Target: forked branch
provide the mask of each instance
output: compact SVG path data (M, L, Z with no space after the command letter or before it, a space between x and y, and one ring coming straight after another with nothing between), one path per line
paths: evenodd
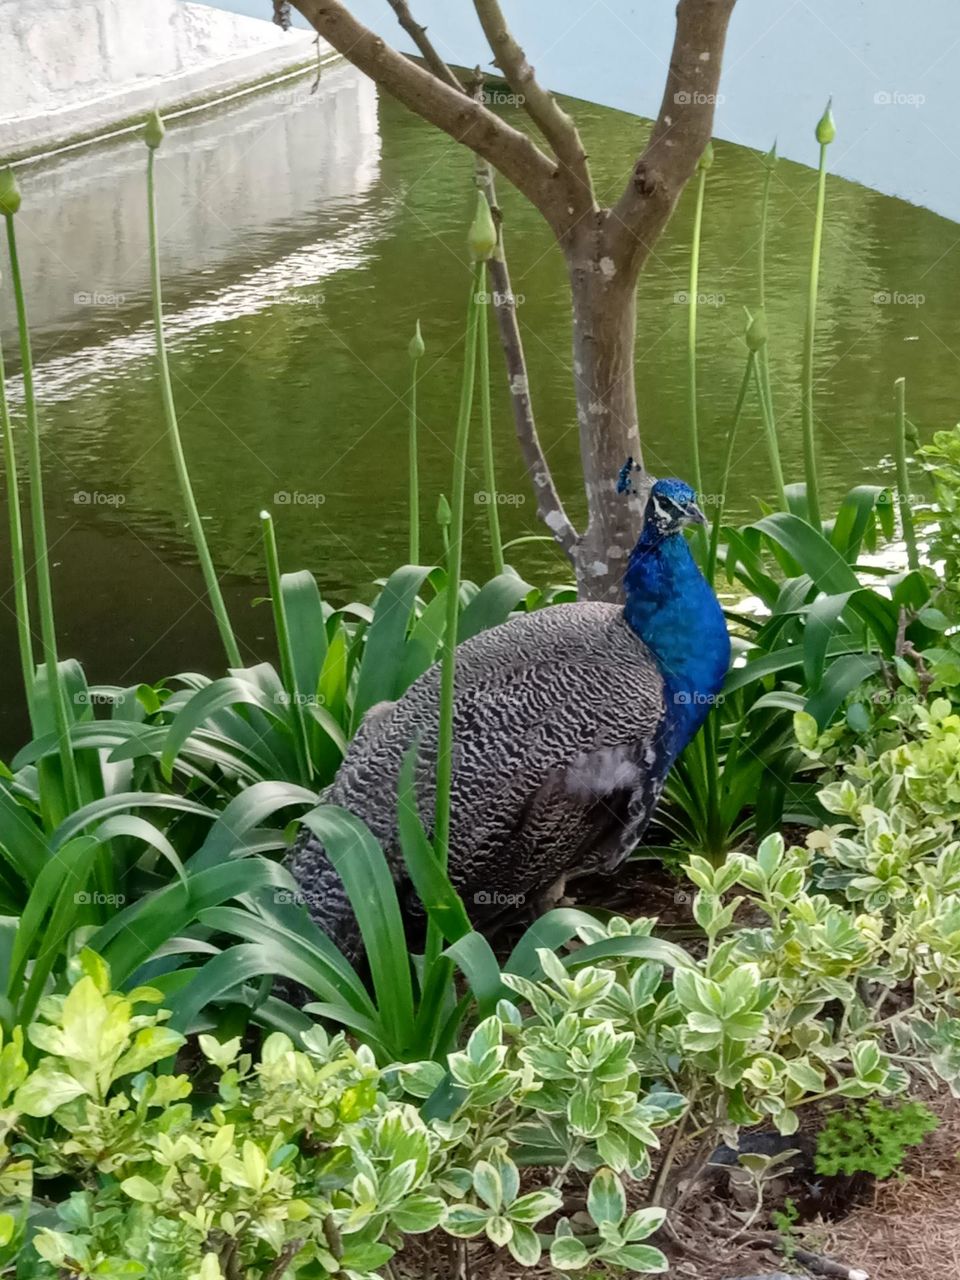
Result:
M525 355L517 317L516 305L503 243L502 216L497 200L492 166L478 155L476 173L478 186L490 205L499 233L498 251L488 261L488 272L500 339L504 353L516 434L527 471L534 489L538 516L567 555L571 557L579 535L567 514L557 491L538 434L531 401ZM426 28L417 22L405 0L388 0L402 27L411 38L427 65L441 80L455 86L465 93L471 92L440 55L427 35Z
M566 190L567 204L575 221L597 207L587 156L574 121L560 106L552 94L540 85L524 51L513 36L507 24L498 0L474 0L474 5L483 30L494 56L494 61L523 107L554 151L560 166L559 174Z
M488 160L535 205L559 236L569 215L554 180L555 165L528 136L449 83L400 54L355 18L339 0L293 0L294 6L334 48L409 109Z
M736 0L678 0L675 37L662 101L647 147L637 161L624 192L612 210L608 228L608 248L615 262L640 266L664 226L711 137L727 30Z

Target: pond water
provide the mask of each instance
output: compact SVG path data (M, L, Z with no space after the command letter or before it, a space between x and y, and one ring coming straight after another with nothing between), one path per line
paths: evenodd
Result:
M157 164L170 358L185 445L213 551L249 658L270 656L268 612L252 602L264 592L257 512L274 512L284 568L310 567L331 602L370 597L372 581L406 559L406 346L419 316L427 346L419 397L425 554L440 553L431 513L449 481L468 275L464 236L472 210L471 163L466 153L376 93L348 67L326 72L316 94L307 80L172 122ZM185 529L163 426L150 331L141 143L127 140L23 168L20 231L41 403L50 531L62 651L84 661L90 680L126 683L186 669L215 671L223 664ZM954 222L841 180L830 180L824 249L817 361L817 435L828 510L853 483L889 476L894 377L907 375L910 413L924 436L955 421L960 377L960 254ZM706 487L714 482L743 364L743 306L755 304L757 215L762 172L757 153L720 143L709 182L700 289L700 411ZM569 302L562 261L538 215L503 185L508 244L538 423L558 485L574 518L583 514L569 350ZM636 362L645 457L655 473L689 475L684 306L693 197L689 190L641 281ZM782 162L774 178L768 258L768 304L775 400L788 479L801 478L798 384L815 174ZM643 121L615 111L574 103L602 194L617 192L647 129ZM495 429L505 537L540 532L522 471L502 379L494 376ZM5 523L0 546L0 642L11 657L1 675L4 749L23 734ZM752 407L742 427L734 480L733 509L746 517L771 490L758 416ZM475 448L468 483L467 573L479 579L489 572L479 450ZM534 543L517 548L513 563L535 582L565 577L565 563L551 547ZM11 299L2 291L0 321L9 373L17 372Z

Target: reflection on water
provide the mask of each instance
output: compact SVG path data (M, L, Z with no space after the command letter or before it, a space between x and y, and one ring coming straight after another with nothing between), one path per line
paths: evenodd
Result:
M166 305L175 393L199 501L250 657L264 656L268 618L250 604L262 589L257 511L274 510L285 567L310 567L335 603L364 592L406 554L406 345L419 316L427 344L420 392L423 510L428 521L449 478L468 268L463 239L472 204L470 159L461 149L383 100L348 67L327 74L315 94L308 79L226 109L173 123L158 159ZM21 229L41 398L52 541L64 651L82 658L92 679L127 682L183 668L216 669L219 651L186 538L163 426L151 351L141 144L126 142L24 170ZM960 341L953 305L960 283L954 223L838 180L830 184L819 329L817 408L821 471L830 507L853 482L887 476L895 375L907 375L910 410L923 435L955 421ZM755 153L721 144L709 183L702 266L700 410L706 484L715 482L743 361L743 305L756 305L756 206L762 175ZM538 215L504 188L509 248L538 419L556 479L574 517L583 516L569 348L569 299L562 261ZM685 294L691 202L688 196L655 253L640 289L636 369L647 464L658 473L686 473ZM774 184L768 269L768 304L775 394L788 479L801 474L798 387L814 175L781 163ZM617 191L646 127L631 116L577 104L600 192ZM539 532L514 441L505 390L497 379L494 399L505 537ZM752 515L771 489L759 421L752 411L741 427L733 497L736 512ZM518 569L539 580L564 574L561 559L545 544L526 544L515 552ZM487 573L484 507L469 504L466 570L476 577ZM20 733L14 664L9 663L4 701L8 739ZM15 356L9 298L1 296L0 313L8 362ZM478 449L467 488L472 499L483 489ZM0 615L3 642L14 645L12 615ZM4 544L0 562L9 607L9 561ZM440 542L428 528L424 553L437 556Z

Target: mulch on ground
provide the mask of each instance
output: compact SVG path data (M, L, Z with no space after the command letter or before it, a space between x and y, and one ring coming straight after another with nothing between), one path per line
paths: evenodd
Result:
M960 1102L944 1093L926 1102L941 1118L940 1127L906 1158L902 1175L875 1185L868 1202L853 1209L844 1219L828 1222L818 1217L796 1229L796 1244L855 1271L866 1272L871 1280L960 1280ZM804 1267L761 1243L759 1234L731 1248L725 1247L718 1232L727 1228L711 1228L706 1214L699 1232L690 1214L676 1224L682 1241L703 1257L671 1251L671 1274L690 1280L722 1280L780 1272L804 1276L808 1274Z

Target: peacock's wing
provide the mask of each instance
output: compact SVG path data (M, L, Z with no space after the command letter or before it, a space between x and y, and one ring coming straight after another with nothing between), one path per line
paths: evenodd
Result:
M664 712L662 675L649 655L644 651L612 658L560 656L553 664L531 666L499 681L495 692L513 708L494 751L481 747L485 734L471 753L472 738L464 736L455 764L457 785L451 831L451 875L474 916L544 891L560 876L616 865L631 849L654 809L670 758L661 741ZM532 715L517 714L532 680L546 703Z

